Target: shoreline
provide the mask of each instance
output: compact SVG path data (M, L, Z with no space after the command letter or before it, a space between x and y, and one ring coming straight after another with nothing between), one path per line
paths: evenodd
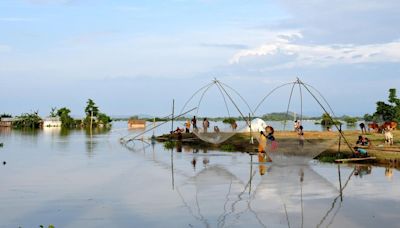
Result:
M163 143L170 141L178 142L182 145L190 146L194 148L205 149L216 149L228 152L238 152L257 153L258 145L258 141L254 139L254 144L250 144L250 133L238 133L220 144L213 144L200 140L197 136L192 133L182 133L182 139L178 141L178 134L165 134L156 137L156 141ZM379 133L367 133L363 135L369 139L372 145L364 148L368 151L369 156L377 158L373 163L374 164L389 166L400 167L400 130L393 131L394 139L394 145L391 146L385 145L384 135ZM314 158L322 162L333 162L339 158L351 158L352 152L346 144L343 139L341 140L340 153L338 151L339 133L334 132L304 131L306 140L335 140L332 146L329 147L317 156ZM359 135L362 135L360 131L348 130L350 131L343 131L343 134L346 138L352 147L354 147ZM297 139L297 133L286 131L278 131L274 134L278 141L283 140Z

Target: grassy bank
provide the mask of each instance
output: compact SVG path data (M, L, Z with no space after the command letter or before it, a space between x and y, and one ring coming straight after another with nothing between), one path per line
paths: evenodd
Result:
M193 133L184 133L182 136L182 144L196 148L218 149L224 151L230 151L253 152L257 151L258 145L257 140L254 140L254 144L250 144L250 137L249 133L240 133L235 135L226 141L217 145L205 142L199 139ZM386 146L384 140L384 135L379 133L368 133L364 135L371 141L371 147L366 148L369 154L377 158L376 162L380 164L400 166L400 131L398 130L393 132L394 136L394 146ZM346 158L351 156L353 153L342 138L340 152L338 155L338 142L339 137L337 132L329 132L309 131L304 133L307 141L315 139L322 140L335 140L335 143L329 148L328 148L316 158L323 162L334 162L335 159L340 158ZM359 137L361 131L344 131L343 133L352 148ZM281 131L274 134L278 141L281 139L285 140L290 139L297 139L298 135L294 132L285 132ZM157 137L157 140L161 142L178 139L178 135L164 135Z

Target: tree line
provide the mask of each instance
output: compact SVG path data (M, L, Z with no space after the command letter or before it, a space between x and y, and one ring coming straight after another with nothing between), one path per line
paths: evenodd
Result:
M68 107L63 107L58 109L54 107L51 110L49 117L54 118L58 118L61 122L61 127L67 129L93 127L110 127L112 120L109 116L104 113L100 112L99 108L92 99L88 99L84 111L86 115L84 119L75 119L70 116L71 111ZM24 113L20 115L15 117L12 124L13 128L22 129L27 128L32 129L36 129L42 127L43 123L43 119L39 116L38 111L34 111L30 113ZM3 118L10 118L13 116L9 114L1 114L0 117Z

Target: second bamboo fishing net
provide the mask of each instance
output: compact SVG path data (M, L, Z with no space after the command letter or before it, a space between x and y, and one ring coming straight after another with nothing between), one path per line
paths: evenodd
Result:
M258 143L258 152L265 152L271 159L273 163L284 165L297 164L307 164L309 161L328 149L332 148L337 140L337 133L331 132L305 131L302 134L297 131L289 131L275 130L273 124L269 125L268 123L258 119L252 121L252 136Z

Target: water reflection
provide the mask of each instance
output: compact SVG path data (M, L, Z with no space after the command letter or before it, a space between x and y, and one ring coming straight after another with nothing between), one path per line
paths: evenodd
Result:
M11 136L3 137L5 145L0 151L0 161L7 161L7 165L0 168L0 209L2 216L0 227L36 227L44 221L53 223L58 227L208 227L357 227L395 227L397 223L399 197L398 170L391 167L383 168L372 166L337 165L313 163L305 165L276 166L263 157L251 156L245 153L230 153L212 150L197 149L184 145L176 147L172 150L165 150L162 144L150 141L135 141L123 148L118 142L118 135L112 132L87 136L84 130L74 130L61 137L61 132L53 134L41 133L34 136L14 131ZM35 138L36 144L30 143L31 137Z
M247 176L238 171L238 167L225 166L217 162L213 164L209 161L210 157L229 156L213 152L193 150L193 154L186 154L193 172L188 171L185 166L175 165L174 156L175 152L171 152L171 160L169 164L156 158L155 162L170 170L174 192L177 194L187 212L195 222L191 221L190 226L218 227L243 226L247 225L265 227L319 227L355 225L359 218L347 217L348 209L343 209L343 204L346 200L344 192L353 177L359 177L372 174L372 166L363 165L345 166L346 172L342 173L340 166L338 166L336 178L328 180L317 172L309 165L274 165L266 161L264 157L255 157L255 163L252 156L248 156ZM259 167L253 171L253 164ZM180 159L185 159L180 152ZM203 166L198 166L201 161ZM390 168L385 173L390 173Z
M340 189L313 170L309 165L301 165L283 166L273 165L268 168L270 163L266 162L265 156L258 156L259 178L253 187L252 181L257 173L253 169L253 157L249 155L250 163L248 169L250 174L247 178L239 177L232 169L216 164L209 164L209 157L206 150L202 153L194 152L190 161L192 167L195 172L193 176L178 167L174 168L174 157L172 151L170 167L173 186L187 211L193 219L203 226L208 227L215 227L234 226L241 223L243 219L250 219L263 227L269 226L276 227L310 227L325 223L324 218L329 217L328 210L315 210L315 201L322 200L327 200L329 206L341 193ZM175 174L184 178L179 184L174 183ZM199 168L198 162L203 161L204 166Z

